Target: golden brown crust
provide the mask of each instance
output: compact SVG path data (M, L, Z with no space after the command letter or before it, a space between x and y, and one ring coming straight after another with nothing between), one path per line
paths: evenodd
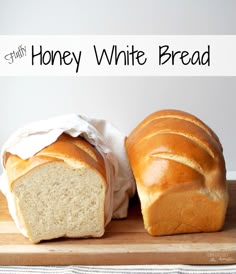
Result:
M96 161L98 161L98 158L101 158L100 154L97 152L95 148L84 139L81 137L77 137L75 138L69 135L64 133L65 134L60 135L57 141L65 141L67 142L75 145L86 152Z
M158 119L167 118L171 118L183 120L191 122L204 130L218 143L218 145L221 149L222 151L222 147L219 141L219 139L217 135L202 121L193 115L189 113L183 111L171 109L166 109L164 110L158 111L151 114L144 119L133 131L134 134L136 134L135 132L140 130L150 122Z
M173 191L167 195L163 195L150 206L144 215L148 221L145 222L149 224L146 228L150 235L156 236L178 234L198 232L206 232L217 231L223 228L225 212L226 209L224 200L211 200L207 196L195 191L181 192ZM151 225L150 220L152 220Z
M180 111L172 110L157 112L149 116L138 126L131 133L127 139L126 145L130 161L133 168L135 177L141 184L145 185L147 183L139 178L140 174L145 172L142 169L146 166L150 166L157 161L168 160L164 162L174 161L182 164L177 171L166 164L166 169L163 168L163 176L166 176L167 168L169 169L172 174L179 173L177 174L185 173L186 166L193 168L199 173L205 177L213 170L219 170L220 172L225 174L225 165L221 147L218 138L212 131L197 118L194 120L193 116ZM179 180L175 175L174 176L177 183ZM222 184L222 180L215 184ZM194 122L189 121L191 117ZM161 184L161 180L157 183ZM199 126L200 124L204 126Z
M94 146L89 143L84 139L82 137L78 137L74 138L67 134L61 134L63 135L59 136L58 141L63 141L74 144L76 146L82 150L92 158L99 166L100 171L103 172L104 178L105 176L104 171L105 169L103 157L101 155L95 148Z
M170 192L173 198L183 193L195 193L198 200L210 199L212 194L215 198L223 199L224 207L219 208L219 216L220 220L215 219L215 225L210 227L221 227L227 205L226 174L224 158L222 152L222 147L216 134L206 125L200 120L194 116L185 112L176 110L163 110L150 115L145 119L131 132L126 141L126 147L133 172L135 177L141 202L145 226L151 234L158 235L163 235L166 228L166 234L174 234L174 230L168 229L167 223L157 224L155 219L157 213L162 218L165 214L169 214L174 211L170 208L158 210L164 197L167 202ZM191 226L191 222L185 222L185 226L179 223L178 233L192 232ZM209 210L206 208L207 214L214 208L213 202L209 204ZM174 210L175 203L182 204L176 197L176 201L171 204ZM176 192L176 196L172 194Z
M5 166L10 186L12 188L15 181L28 172L34 168L38 166L49 162L56 161L65 161L69 162L74 165L82 163L89 166L94 169L95 169L105 178L106 178L104 161L102 157L96 150L93 146L80 137L74 138L66 134L62 134L55 142L43 149L27 160L23 160L19 157L15 155L9 154L8 155ZM82 146L85 149L81 149Z

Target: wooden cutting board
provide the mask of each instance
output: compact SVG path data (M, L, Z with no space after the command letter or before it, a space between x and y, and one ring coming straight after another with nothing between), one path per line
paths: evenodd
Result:
M227 214L224 230L216 233L201 233L181 235L157 237L150 236L144 231L140 210L136 203L132 201L130 207L128 219L122 220L114 220L108 225L104 237L100 239L62 239L44 242L39 244L33 244L19 233L8 213L6 202L4 197L0 194L0 265L70 265L74 264L87 265L144 264L236 264L236 181L229 181L230 199L230 203Z

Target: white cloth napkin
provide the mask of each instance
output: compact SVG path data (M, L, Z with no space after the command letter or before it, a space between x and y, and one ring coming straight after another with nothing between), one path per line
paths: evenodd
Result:
M63 132L68 134L73 137L82 136L89 142L94 145L104 158L106 170L106 174L108 185L106 196L105 216L107 225L112 218L123 218L127 216L129 198L133 196L135 192L135 185L132 173L127 156L125 146L125 138L127 137L111 124L104 120L95 119L75 114L69 114L67 115L54 117L47 120L43 120L32 123L18 130L12 135L9 138L3 146L1 154L3 169L3 173L0 180L0 189L7 198L10 212L12 216L17 223L13 199L9 187L4 167L6 153L9 152L18 156L23 159L28 159L45 147L56 141L56 140ZM22 229L19 223L18 228Z
M213 266L203 265L120 265L118 266L18 266L0 267L0 274L6 273L17 274L21 273L28 274L40 273L49 274L57 273L70 274L93 274L91 273L98 274L96 273L105 274L129 274L133 273L146 274L150 273L162 274L160 273L167 274L236 274L236 265L217 265Z

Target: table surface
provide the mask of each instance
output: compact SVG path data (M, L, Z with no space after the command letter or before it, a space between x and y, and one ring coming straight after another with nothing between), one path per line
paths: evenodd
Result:
M137 200L133 200L130 205L128 218L124 220L114 220L107 226L105 235L99 239L58 239L37 244L33 244L27 239L19 233L14 223L9 215L5 198L0 194L0 265L83 265L134 265L141 264L145 265L152 264L194 264L199 265L232 264L236 264L236 181L229 181L230 203L228 209L224 228L222 231L213 233L200 233L155 237L148 235L144 229L140 209L137 205Z

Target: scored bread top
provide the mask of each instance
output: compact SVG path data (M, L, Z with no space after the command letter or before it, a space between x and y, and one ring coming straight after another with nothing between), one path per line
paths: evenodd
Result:
M82 166L88 166L93 169L100 173L104 179L104 182L106 182L105 166L104 161L102 157L98 151L89 143L79 136L75 138L70 136L66 134L62 134L55 142L41 150L32 157L26 160L24 160L17 156L9 153L7 155L5 166L7 172L8 180L11 189L13 186L14 182L22 176L26 174L34 168L41 165L49 162L58 161L63 161L75 168L78 168Z
M201 187L206 183L208 189L215 188L219 190L225 188L225 173L226 173L222 147L216 134L205 124L199 119L192 115L182 111L176 110L161 110L150 115L145 119L131 132L126 141L126 146L130 162L138 185L143 187L154 188L161 191L165 189L170 189L184 183L193 183L191 187Z

